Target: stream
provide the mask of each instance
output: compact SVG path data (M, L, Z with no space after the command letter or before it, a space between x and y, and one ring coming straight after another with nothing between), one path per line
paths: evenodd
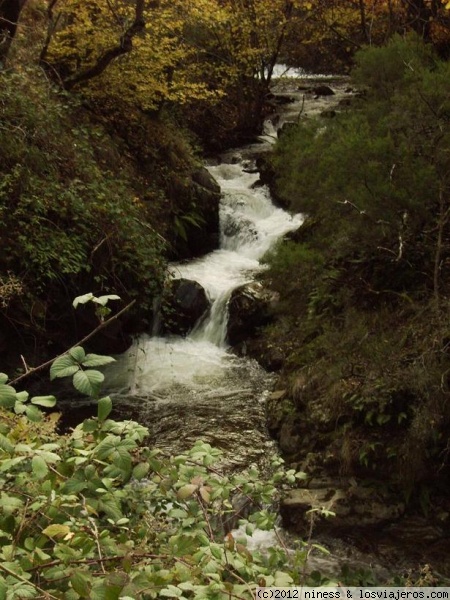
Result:
M259 175L255 167L256 155L269 150L276 139L276 130L286 122L320 112L347 95L345 80L334 86L337 95L330 97L317 97L306 95L289 81L287 85L281 81L277 93L296 99L285 104L266 122L265 129L257 143L241 148L228 151L206 166L221 187L222 195L220 210L220 247L206 256L170 266L171 277L194 280L203 286L211 302L211 308L207 316L197 324L187 337L148 335L141 335L107 372L107 379L117 418L135 419L150 429L150 444L171 454L183 452L200 438L223 451L222 467L240 470L255 463L264 473L264 466L277 451L276 444L269 438L266 425L265 402L275 383L274 376L264 371L255 360L232 354L226 343L227 303L234 289L252 281L262 268L261 259L285 234L300 227L303 221L302 215L291 215L273 204L267 187L258 184ZM313 553L308 561L308 570L318 570L324 575L337 576L343 564L350 563L352 569L371 570L370 560L352 546L331 540L331 554ZM275 532L257 531L248 540L249 549L274 546L277 542ZM284 532L286 544L296 546L296 540ZM382 568L378 574L386 575ZM327 540L319 540L326 545Z
M251 283L262 269L261 259L284 235L299 228L303 221L302 215L291 215L273 204L268 188L261 185L255 163L258 155L271 149L283 124L333 110L352 95L345 78L313 77L309 83L301 72L301 79L285 78L278 80L273 88L274 93L282 98L277 111L266 121L263 133L253 144L227 151L205 166L221 187L220 224L220 247L206 256L170 266L168 277L194 280L202 285L211 301L211 309L186 337L174 336L142 335L106 371L107 392L113 399L113 418L138 421L149 429L150 444L170 455L184 452L200 439L223 451L221 468L239 471L256 464L262 474L279 449L268 433L266 423L266 401L276 385L276 376L265 371L255 360L234 354L226 343L227 305L233 290L246 283ZM332 530L313 536L312 541L327 549L328 554L316 549L309 555L305 572L319 571L322 576L341 580L343 572L351 573L354 580L366 584L387 582L395 573L417 571L417 565L436 564L445 577L450 577L450 566L446 558L448 539L429 525L427 518L419 515L392 524L386 529L356 529L338 537ZM297 549L302 541L295 535L280 529L276 532L256 530L251 538L247 536L248 550L269 548L277 545L280 534L288 548ZM73 388L59 394L67 423L76 423L92 414L92 403L80 401L73 405ZM330 85L336 94L329 96L314 95L306 90L319 83Z
M249 159L244 161L237 152L208 169L222 188L222 198L220 210L221 236L220 248L204 257L184 263L171 265L171 276L194 280L203 286L212 304L208 316L195 327L187 337L141 336L118 361L107 378L112 386L116 410L137 411L139 421L149 427L154 445L172 452L184 450L200 438L223 450L228 464L242 467L267 455L267 448L274 446L266 431L264 401L272 386L272 377L261 368L256 361L230 353L226 343L227 303L234 289L251 281L261 268L260 259L284 234L299 227L303 220L301 215L291 215L273 205L266 187L253 187L259 177L258 173L248 173Z
M222 196L220 208L220 247L207 256L170 266L171 277L194 280L203 286L212 304L208 316L195 326L187 337L144 335L135 340L132 346L109 370L107 376L116 411L128 418L134 418L149 427L153 445L171 452L182 451L201 438L224 451L226 461L231 465L243 467L267 455L267 448L275 448L266 431L265 400L274 385L273 376L264 371L254 360L231 353L226 343L227 303L234 289L251 281L262 268L261 259L285 234L300 227L303 221L302 215L291 215L274 205L267 187L258 185L259 175L255 167L256 155L269 150L276 139L276 128L288 121L296 120L299 114L305 115L337 103L345 94L345 84L341 83L332 99L310 96L307 100L301 90L288 95L296 101L281 105L280 110L267 121L263 135L252 145L228 151L206 166L221 188Z

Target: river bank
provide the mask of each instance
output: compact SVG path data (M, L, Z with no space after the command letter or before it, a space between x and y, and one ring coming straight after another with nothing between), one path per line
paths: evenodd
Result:
M445 464L445 427L442 432L443 447L433 452L431 440L427 467L418 460L418 441L415 448L405 442L405 429L416 410L413 405L420 393L414 383L420 375L416 372L407 384L403 377L406 361L395 374L391 366L397 362L396 349L405 330L401 326L397 337L393 334L402 322L407 322L406 310L385 298L380 303L374 298L390 292L372 292L364 277L354 278L355 265L365 264L356 247L351 249L351 260L338 262L330 253L326 284L322 284L320 266L328 244L338 254L346 243L345 222L329 223L325 239L317 239L320 219L314 212L314 203L329 203L329 212L336 212L339 204L350 206L347 213L361 245L365 243L361 232L367 230L368 220L357 229L358 216L372 211L370 202L361 209L361 199L351 200L352 191L346 186L347 197L341 198L340 190L346 178L358 185L354 173L368 174L371 165L356 155L342 170L331 177L326 190L321 192L319 178L293 174L294 152L287 141L284 153L273 166L270 157L263 160L263 173L273 192L283 205L292 208L302 206L309 193L315 199L308 201L313 215L297 233L290 236L282 258L272 260L276 267L262 281L281 296L280 306L273 311L274 322L245 346L262 364L279 372L277 386L268 403L268 425L288 464L309 473L309 480L286 498L281 510L285 525L303 535L309 530L307 511L323 505L335 514L335 518L316 520L315 533L332 546L338 539L358 549L389 569L395 563L395 574L404 574L411 570L416 578L426 570L432 581L449 581L450 563L446 549L449 533L448 479ZM307 128L298 131L312 146L329 122L331 131L321 151L332 166L327 144L339 152L339 134L346 129L346 120L331 128L336 112L322 108L323 118L311 137ZM317 169L321 156L312 158L306 140L298 157L298 169ZM396 408L405 411L405 423L397 427L385 413ZM284 162L284 180L294 181L288 192L280 193L278 169ZM294 117L312 111L297 95L297 103L290 108ZM358 101L358 92L347 89L353 97L345 98L340 107L352 115L352 104ZM351 145L363 149L369 138L346 140L345 153ZM410 326L411 339L416 339L418 329L428 326L415 320ZM417 429L424 433L427 417L417 414ZM390 333L376 315L377 309L386 319ZM291 125L286 134L296 140L295 125ZM283 96L288 96L290 82L282 87ZM340 303L350 307L347 313L339 311ZM362 391L364 381L370 382L366 396ZM371 202L377 204L366 180ZM384 340L373 343L382 330ZM354 418L350 416L352 403L356 404ZM392 357L381 365L384 353ZM388 271L394 260L385 260ZM408 350L410 356L416 351L411 345ZM386 223L386 211L379 216ZM322 167L322 176L327 177L326 169ZM339 225L344 233L339 237Z

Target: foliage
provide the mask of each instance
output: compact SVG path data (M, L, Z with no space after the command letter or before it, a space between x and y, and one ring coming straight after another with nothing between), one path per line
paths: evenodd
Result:
M305 17L303 10L297 17L298 24L292 28L283 50L283 58L290 64L298 65L314 72L347 72L352 65L354 56L364 45L381 46L394 35L414 31L424 40L434 46L444 58L449 57L450 39L450 21L447 2L430 0L354 0L323 0L314 3Z
M130 2L124 0L93 2L74 0L60 0L48 13L47 36L41 58L49 73L68 90L74 87L93 102L111 107L120 102L144 111L157 113L166 108L178 114L207 142L219 126L220 140L235 130L243 129L252 131L261 126L261 115L272 72L291 21L294 7L303 3L298 0L258 0L247 2L208 0L193 2L165 0L156 3ZM139 30L134 30L129 45L123 42L136 20L138 11L141 16Z
M68 434L58 435L55 430L58 415L41 413L38 407L53 407L56 401L53 396L32 398L28 406L26 392L16 392L5 374L0 374L0 483L1 487L0 520L0 595L7 600L30 598L87 598L91 600L155 598L253 598L256 585L290 585L298 581L301 563L295 564L282 547L251 553L237 533L230 530L244 504L251 510L248 519L239 521L248 534L256 528L269 529L274 528L276 513L270 511L282 483L295 483L296 473L292 470L284 472L281 459L273 460L271 477L264 478L254 465L242 473L223 473L220 466L221 452L200 440L185 454L168 457L143 445L149 431L141 425L131 421L118 422L111 419L112 402L108 396L97 400L97 416L84 421ZM91 368L108 364L110 357L87 354L80 346L54 361L50 378L73 376L75 388L97 399L100 391L99 371ZM88 379L80 384L75 379L81 374Z
M321 121L311 121L290 130L278 142L273 161L278 177L276 190L295 212L306 212L306 222L293 239L274 258L268 257L270 268L265 275L281 296L278 323L270 329L270 344L280 345L287 356L286 369L291 381L291 392L305 433L317 427L336 451L336 467L346 472L376 471L394 479L420 480L448 468L447 434L450 418L448 407L448 330L444 314L449 305L450 283L444 267L450 258L449 207L450 143L448 81L450 67L414 36L406 39L394 38L386 47L365 49L356 58L355 80L367 90L350 115L341 113L325 127Z
M87 288L98 290L114 285L126 299L144 291L151 306L151 296L157 292L164 277L164 241L151 225L152 215L151 207L143 202L145 187L130 167L129 161L120 159L112 138L98 122L94 123L75 99L54 89L41 71L31 67L1 72L0 113L0 234L3 250L0 261L2 303L0 309L9 321L32 322L32 328L52 327L55 306L70 308L69 298Z

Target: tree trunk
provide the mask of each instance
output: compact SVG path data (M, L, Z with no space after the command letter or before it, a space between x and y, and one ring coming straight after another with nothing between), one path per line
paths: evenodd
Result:
M0 0L0 68L5 64L12 41L16 33L19 18L21 11L27 0Z
M370 37L368 32L367 25L365 9L365 0L359 0L360 20L361 28L362 32L365 42L370 43Z
M431 37L431 27L432 11L426 4L424 0L403 0L407 11L408 25L422 37L426 41L430 41Z
M77 84L85 82L102 74L113 60L122 55L131 52L133 47L133 38L145 29L144 11L145 7L145 0L135 0L135 15L133 21L118 41L117 45L105 51L97 60L93 66L83 70L83 69L63 79L63 85L66 90L70 90Z

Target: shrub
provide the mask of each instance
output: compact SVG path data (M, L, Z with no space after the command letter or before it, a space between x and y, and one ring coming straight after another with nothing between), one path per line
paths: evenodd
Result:
M244 540L229 530L240 511L233 505L237 495L253 510L248 519L239 521L248 534L256 528L273 529L277 514L271 510L283 482L291 484L304 475L282 469L282 459L273 459L271 477L264 478L255 466L242 473L222 473L220 451L199 440L187 453L169 457L144 445L148 430L134 421L117 422L109 418L113 403L108 396L97 400L97 416L84 421L68 434L59 436L55 430L59 415L42 413L39 407L52 408L57 401L52 395L30 398L26 392L16 392L5 374L0 374L0 559L0 595L7 600L30 598L86 598L93 600L156 598L253 598L257 585L277 586L290 585L299 580L304 553L290 559L282 544L263 553L249 551ZM98 368L113 361L108 357L85 353L82 347L74 347L54 361L50 373L51 379L70 376L79 392L98 398L103 377ZM101 300L84 296L80 301Z

